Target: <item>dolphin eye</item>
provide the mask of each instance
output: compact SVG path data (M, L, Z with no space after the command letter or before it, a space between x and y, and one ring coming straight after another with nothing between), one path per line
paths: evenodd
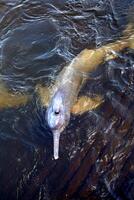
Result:
M57 115L61 112L59 110L55 110L54 114Z

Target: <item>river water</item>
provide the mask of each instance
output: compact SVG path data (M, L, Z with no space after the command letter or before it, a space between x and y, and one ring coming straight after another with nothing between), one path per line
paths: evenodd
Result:
M60 144L60 158L57 160L53 160L53 153L52 136L45 120L45 109L40 107L38 97L35 91L36 84L50 85L62 68L84 48L96 48L116 40L120 37L128 21L128 12L129 8L134 6L134 0L54 0L0 0L0 58L1 62L0 67L0 78L12 92L23 92L27 94L32 94L32 100L25 105L18 108L8 108L0 110L0 200L13 200L17 199L36 200L63 200L67 199L76 200L134 200L134 194L134 103L134 61L133 50L126 49L120 53L117 59L102 64L98 70L91 75L92 77L82 89L80 94L85 95L100 94L105 97L105 101L102 106L93 111L84 114L80 116L72 116L68 128L62 133Z

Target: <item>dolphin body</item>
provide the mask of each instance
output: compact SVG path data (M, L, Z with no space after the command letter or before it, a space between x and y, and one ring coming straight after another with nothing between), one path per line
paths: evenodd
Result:
M60 135L65 128L69 122L71 113L76 114L81 114L87 111L97 108L104 100L102 97L98 96L92 98L85 96L77 98L80 90L88 78L87 74L95 70L101 64L111 59L118 57L117 53L121 51L126 48L130 48L134 49L134 32L133 23L129 23L123 33L123 36L118 40L112 43L107 44L99 48L95 49L85 49L72 60L70 64L64 67L57 77L55 83L52 87L45 87L41 85L36 85L36 91L40 98L40 103L42 107L47 107L46 115L46 119L49 126L53 134L54 146L54 158L58 160L59 154L59 145ZM19 93L19 92L14 93L10 92L3 82L0 82L0 109L15 107L18 107L24 105L32 99L32 95Z
M118 57L117 53L124 49L128 47L130 48L134 48L134 36L131 23L124 32L125 33L125 37L123 37L119 40L115 42L105 45L97 49L89 50L91 49L85 49L73 59L69 65L64 67L57 77L54 85L51 89L39 88L39 92L41 99L42 105L47 106L46 117L47 122L53 134L54 152L54 158L57 159L59 158L59 145L60 135L65 128L69 122L71 113L76 114L81 114L87 111L97 108L105 100L101 96L97 96L92 98L85 96L77 98L80 90L88 78L87 74L93 71L102 63L109 60ZM47 96L48 103L43 99ZM127 33L129 37L126 37ZM47 95L45 94L47 90Z

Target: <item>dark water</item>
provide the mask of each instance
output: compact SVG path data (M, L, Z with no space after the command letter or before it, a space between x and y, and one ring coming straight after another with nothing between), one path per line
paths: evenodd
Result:
M92 93L101 94L105 97L105 103L97 110L76 117L72 116L69 125L62 135L60 143L60 159L56 161L51 158L53 158L52 145L52 137L45 120L45 110L40 108L39 101L34 89L37 84L49 85L64 66L76 55L85 48L95 48L116 40L121 36L126 24L128 23L128 9L134 5L134 0L70 0L66 1L62 0L42 0L34 1L27 0L23 1L11 0L0 1L0 57L1 61L0 70L0 79L5 82L11 91L20 91L33 94L33 100L25 106L18 108L3 109L0 113L0 200L7 200L12 199L41 200L67 199L78 200L84 199L89 200L134 200L134 107L134 58L132 49L126 49L119 54L119 58L108 62L102 65L98 71L93 75L93 79L87 82L86 86L82 89L81 94L91 95Z

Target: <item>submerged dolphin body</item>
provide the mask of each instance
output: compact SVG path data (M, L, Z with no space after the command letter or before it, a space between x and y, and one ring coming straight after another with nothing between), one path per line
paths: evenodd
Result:
M54 158L58 160L59 154L59 141L61 133L68 124L70 119L70 114L71 112L75 114L80 114L86 111L91 110L97 107L103 102L103 98L98 96L94 98L84 97L80 97L77 101L77 97L80 90L87 78L86 78L85 74L91 72L96 69L99 65L105 61L116 58L117 56L116 52L120 51L127 47L132 48L134 47L134 35L132 29L131 23L127 28L124 33L130 35L127 37L123 37L119 40L113 43L108 44L97 49L91 50L86 49L76 56L69 65L62 70L56 80L55 84L55 88L49 102L46 114L46 119L48 124L51 129L53 134L54 146Z
M63 69L57 78L56 81L54 88L52 97L50 99L46 113L46 120L53 134L53 144L54 158L57 159L59 158L59 145L60 135L61 133L65 128L68 124L70 119L70 113L80 114L84 111L90 110L97 107L99 105L103 102L102 98L97 96L94 100L90 98L83 97L84 101L83 102L81 106L80 104L82 97L80 98L78 103L77 100L78 94L86 79L84 72L76 69L75 67L74 69L74 62L71 62L71 64ZM83 109L86 108L85 110Z
M51 91L48 87L44 87L37 84L36 91L40 98L40 102L43 107L47 107L46 118L48 124L53 133L54 143L54 158L58 160L59 154L59 141L61 132L65 129L69 122L71 113L76 114L81 114L87 111L94 109L98 106L103 102L103 98L99 96L92 98L85 96L77 98L80 90L83 85L87 79L86 74L95 70L98 66L104 62L117 57L119 55L115 53L118 52L128 47L134 49L134 32L133 25L134 24L130 23L125 30L123 37L119 40L109 44L103 46L97 49L90 50L86 49L76 56L68 66L64 67L56 79L55 84L51 89ZM11 93L8 89L4 84L0 82L0 109L11 107L18 107L24 105L32 99L32 95L27 94L15 93Z
M99 65L104 62L115 58L119 55L115 54L127 47L133 48L134 38L134 34L130 33L129 38L123 37L119 40L113 43L108 44L97 49L92 50L86 49L84 50L73 59L72 62L61 71L56 80L53 92L49 100L48 106L46 114L46 119L49 126L52 131L53 135L54 145L54 158L58 160L59 154L59 141L61 132L63 131L68 124L70 119L70 113L78 114L82 114L82 113L95 108L101 104L104 101L102 97L98 96L94 98L85 97L81 97L77 99L79 92L81 88L87 79L87 73L94 71ZM126 29L129 32L130 27L128 25L128 30ZM40 96L43 96L43 94L40 93Z

